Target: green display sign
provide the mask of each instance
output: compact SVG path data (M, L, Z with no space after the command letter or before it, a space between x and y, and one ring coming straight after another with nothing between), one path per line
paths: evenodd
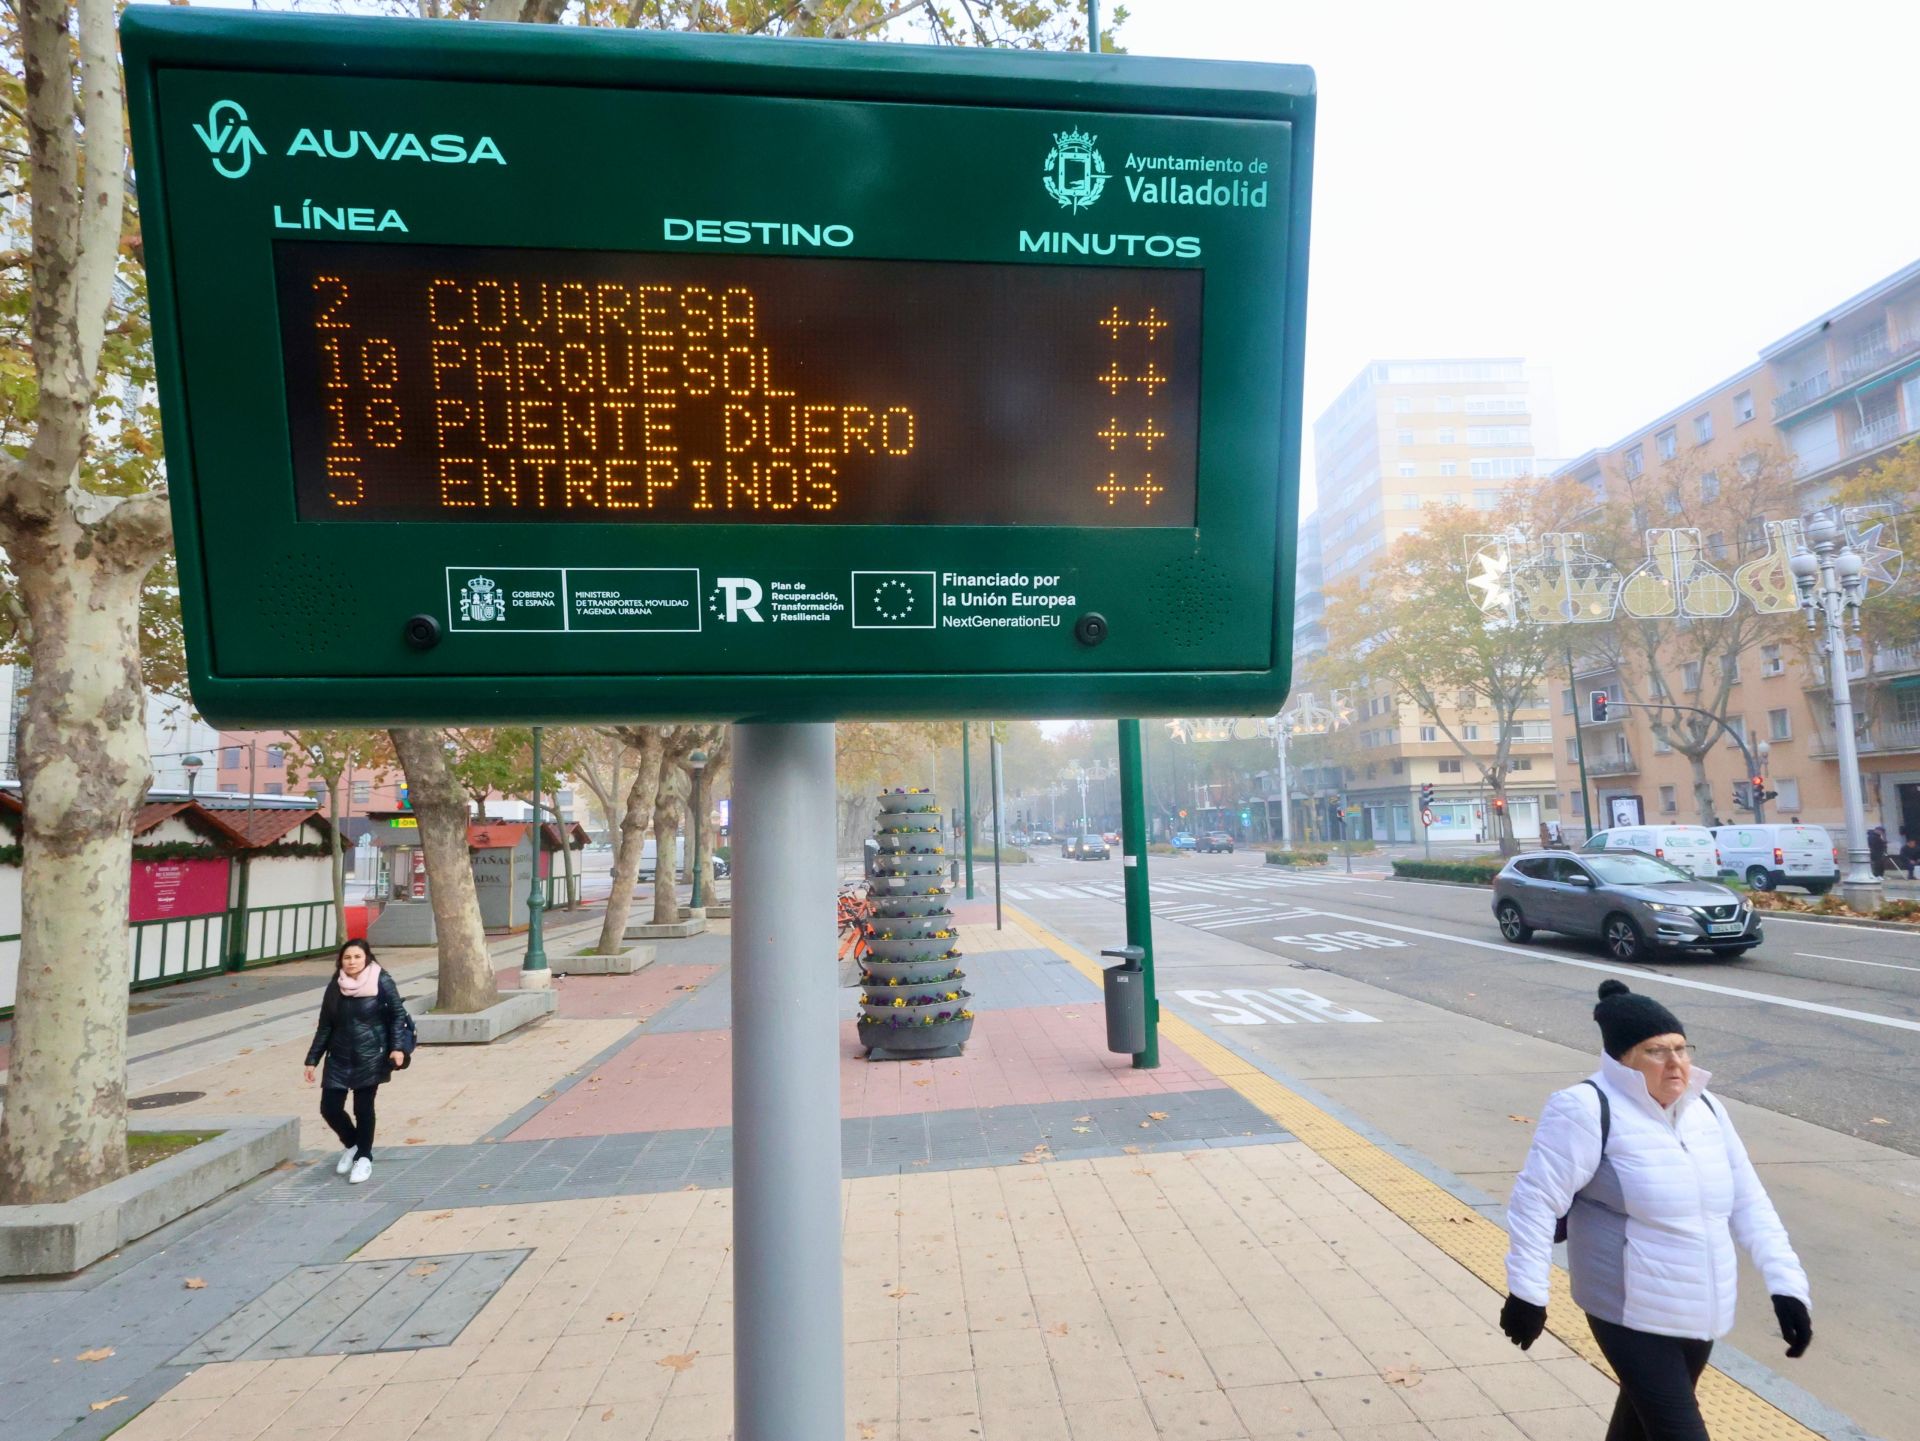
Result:
M1288 689L1313 96L1311 72L1290 67L130 7L123 28L194 698L216 724L694 717L781 719L981 714L1231 713L1275 705Z

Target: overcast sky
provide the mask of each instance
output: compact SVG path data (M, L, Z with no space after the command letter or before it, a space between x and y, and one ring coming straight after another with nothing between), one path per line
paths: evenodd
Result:
M1909 0L1848 0L1815 6L1778 3L1446 3L1242 0L1131 0L1122 41L1132 53L1303 63L1316 69L1320 97L1305 390L1308 427L1368 359L1384 356L1517 354L1552 367L1557 387L1561 455L1604 446L1753 361L1761 347L1920 256L1920 131L1913 102L1913 65L1920 52L1920 7ZM1303 465L1303 510L1311 508L1311 453Z

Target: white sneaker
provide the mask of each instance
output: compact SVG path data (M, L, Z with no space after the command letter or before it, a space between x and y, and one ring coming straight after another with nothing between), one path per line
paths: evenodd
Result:
M335 1169L337 1175L346 1175L352 1166L357 1154L356 1149L351 1147L344 1150L337 1161Z
M371 1174L371 1162L369 1158L361 1157L353 1162L348 1178L350 1184L358 1184L363 1183L369 1179Z

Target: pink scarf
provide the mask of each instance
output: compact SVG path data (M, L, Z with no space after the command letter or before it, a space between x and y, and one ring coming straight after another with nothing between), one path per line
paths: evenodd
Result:
M348 997L362 998L377 996L381 972L377 963L369 961L362 969L357 977L349 977L343 969L337 973L337 982L341 995Z

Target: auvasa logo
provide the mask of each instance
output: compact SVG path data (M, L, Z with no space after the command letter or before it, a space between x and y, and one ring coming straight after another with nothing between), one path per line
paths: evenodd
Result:
M1092 205L1101 195L1107 180L1103 159L1094 144L1096 137L1075 129L1055 135L1053 147L1046 158L1043 179L1048 193L1065 208L1079 212Z

